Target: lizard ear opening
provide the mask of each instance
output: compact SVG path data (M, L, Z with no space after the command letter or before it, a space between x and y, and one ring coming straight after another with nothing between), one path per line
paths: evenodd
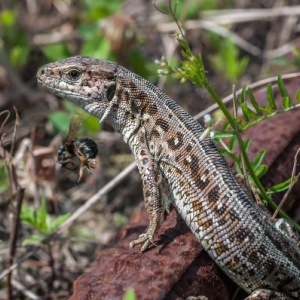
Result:
M106 95L107 98L110 102L112 100L115 94L116 86L117 85L113 84L111 85L107 88Z

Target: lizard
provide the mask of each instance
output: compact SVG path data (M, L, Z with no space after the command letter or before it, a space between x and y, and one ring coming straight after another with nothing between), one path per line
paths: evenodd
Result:
M222 270L249 294L246 300L261 299L300 299L300 250L294 241L278 230L255 204L239 184L209 135L201 139L204 128L197 122L172 99L150 82L114 62L82 56L75 56L56 62L50 63L40 68L37 73L37 82L58 97L70 100L89 113L97 117L100 122L107 122L121 135L130 148L134 156L142 179L144 203L149 216L149 226L146 232L130 243L130 248L141 244L141 251L145 251L153 242L155 234L159 226L162 212L172 203L205 250Z

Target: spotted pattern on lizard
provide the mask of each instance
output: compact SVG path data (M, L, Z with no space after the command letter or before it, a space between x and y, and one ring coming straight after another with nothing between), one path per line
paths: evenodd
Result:
M78 56L46 65L38 70L38 82L59 97L69 99L100 120L111 124L115 130L119 132L134 154L142 179L145 205L150 219L149 229L136 240L131 242L130 247L141 244L144 252L154 240L154 236L159 226L161 212L172 203L204 248L221 269L250 295L247 299L300 299L300 250L293 241L284 235L272 225L239 185L210 137L199 139L204 130L198 123L175 102L164 93L146 80L113 62L85 57Z

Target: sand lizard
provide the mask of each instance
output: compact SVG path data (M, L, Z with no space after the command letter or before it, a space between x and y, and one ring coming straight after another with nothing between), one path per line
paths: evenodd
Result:
M98 118L100 122L106 121L119 133L130 147L135 157L142 180L145 204L150 220L148 230L131 243L131 247L140 243L142 252L153 242L153 238L158 228L162 212L168 203L172 203L205 249L222 270L250 295L247 299L300 299L300 250L295 243L275 228L250 199L240 186L213 142L209 137L199 140L204 128L163 92L146 80L113 62L80 56L76 56L46 65L39 69L37 76L38 82L52 93L59 97L68 99Z

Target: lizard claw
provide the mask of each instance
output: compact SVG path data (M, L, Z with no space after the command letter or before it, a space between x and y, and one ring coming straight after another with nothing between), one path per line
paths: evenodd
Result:
M146 233L142 234L141 234L138 239L134 240L131 243L130 241L129 248L131 249L136 245L142 244L141 248L141 252L144 252L149 246L151 244L155 246L157 246L153 241L153 235L150 235Z

